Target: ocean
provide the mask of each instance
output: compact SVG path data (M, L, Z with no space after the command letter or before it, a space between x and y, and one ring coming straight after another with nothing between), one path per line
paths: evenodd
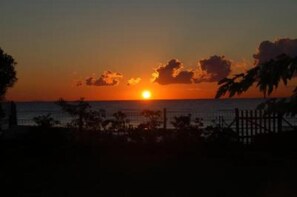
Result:
M234 118L234 112L235 108L244 110L255 109L259 103L263 102L263 99L199 99L195 100L146 100L124 101L91 101L89 102L93 109L103 109L107 112L107 117L111 118L113 113L120 111L126 113L132 126L136 126L145 120L141 115L141 111L146 109L153 110L158 110L163 111L166 107L168 124L169 129L172 125L170 123L175 116L186 115L191 114L193 120L196 118L202 118L205 126L213 124L218 117L223 117L227 124L231 122ZM34 125L33 117L49 114L50 113L52 117L60 121L62 126L66 125L72 119L69 115L61 110L61 108L53 102L16 102L17 110L18 125Z

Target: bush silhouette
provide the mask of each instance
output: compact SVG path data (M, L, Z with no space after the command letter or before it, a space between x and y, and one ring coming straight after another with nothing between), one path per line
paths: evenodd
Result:
M93 110L88 111L85 115L84 122L85 120L85 126L87 130L97 131L101 131L103 128L103 122L104 122L106 117L106 113L105 110L101 109L97 111Z
M141 112L141 115L145 117L146 119L146 121L138 126L138 128L143 129L151 130L155 130L162 124L161 117L161 111L159 111L145 110Z
M66 101L61 98L55 103L58 105L62 108L62 110L66 112L74 118L68 125L70 127L78 128L79 131L82 131L84 128L86 124L86 119L88 116L88 109L91 107L89 103L84 101L83 97L79 100L73 103L70 103Z
M174 121L171 121L171 123L174 127L175 129L180 130L187 130L192 128L191 121L191 114L186 115L188 116L180 115L182 116L176 116L174 117Z
M36 124L38 127L45 128L50 128L60 124L60 121L58 121L51 117L51 114L49 113L50 114L38 116L33 118L33 120Z
M119 131L122 130L126 130L128 127L128 125L130 121L131 120L127 119L127 115L121 111L119 111L113 114L114 119L112 120L111 121L112 126L111 126L113 130Z

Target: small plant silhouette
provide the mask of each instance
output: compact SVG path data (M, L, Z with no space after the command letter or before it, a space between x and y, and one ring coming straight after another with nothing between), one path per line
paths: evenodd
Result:
M161 111L160 111L145 110L141 112L141 115L145 117L146 119L146 121L138 126L138 128L148 130L155 130L162 124L161 117Z
M111 121L112 125L112 129L117 131L122 130L126 130L128 127L128 125L130 121L131 120L127 119L127 115L121 111L119 111L113 114L114 119Z
M186 115L187 116L183 115L174 117L174 121L171 121L172 126L173 125L175 129L180 130L187 130L192 128L191 121L191 114L190 114Z
M38 127L45 128L51 128L55 126L60 124L60 121L56 120L52 117L51 116L50 112L49 114L45 115L38 116L33 118L33 120Z
M82 131L83 129L97 131L105 130L107 125L106 123L110 123L106 120L106 114L105 110L102 109L98 110L91 110L91 107L89 103L85 101L82 97L81 99L73 103L68 102L62 99L56 102L59 106L61 106L62 110L66 112L73 117L73 119L69 124L68 122L68 127L73 128L78 128L79 131Z
M86 113L85 122L85 126L87 130L98 131L102 131L100 130L104 129L103 122L104 122L106 117L106 113L105 110L101 109L97 111L93 110L91 110Z
M56 104L60 106L62 109L64 111L71 115L71 116L75 118L67 125L70 127L74 127L79 129L79 131L82 131L85 126L86 120L86 119L88 116L88 111L90 107L91 107L89 103L84 101L84 99L82 98L74 103L70 103L66 101L61 98L61 99L56 102Z
M203 119L204 118L197 117L196 119L195 117L194 124L195 122L195 127L196 129L200 129L204 126Z

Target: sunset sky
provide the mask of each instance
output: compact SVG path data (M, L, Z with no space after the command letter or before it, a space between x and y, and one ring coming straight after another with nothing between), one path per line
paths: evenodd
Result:
M83 97L89 100L115 100L140 99L142 90L150 90L152 99L184 99L213 98L218 87L216 82L222 77L227 77L250 68L267 56L271 50L283 52L288 45L292 53L297 55L297 27L296 23L297 13L297 0L82 0L0 0L0 47L7 53L13 56L18 63L16 68L19 81L8 91L7 98L19 101L44 100L56 100L61 97L71 100ZM281 87L274 96L288 96L292 91L291 85L296 85L296 79L287 88ZM242 97L258 97L263 95L252 89Z

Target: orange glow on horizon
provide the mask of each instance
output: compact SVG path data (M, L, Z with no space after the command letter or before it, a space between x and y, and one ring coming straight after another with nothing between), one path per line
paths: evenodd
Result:
M148 90L144 90L142 93L142 98L146 100L150 99L151 97L151 92Z
M63 83L58 79L52 83L37 83L32 79L24 79L20 75L20 79L13 88L9 88L6 97L7 100L22 101L55 101L62 97L66 100L77 100L82 97L88 100L96 101L105 100L143 100L182 99L213 99L218 88L217 83L212 83L190 84L192 85L184 84L162 85L143 81L141 85L129 86L123 83L117 86L100 87L96 86L74 86L70 83ZM269 97L285 97L291 95L297 81L294 79L286 86L282 85ZM252 87L249 91L239 96L235 96L235 98L262 98L263 96L256 87ZM151 97L146 99L142 96L144 91L150 91ZM60 85L55 84L58 81ZM47 79L42 81L48 81Z

